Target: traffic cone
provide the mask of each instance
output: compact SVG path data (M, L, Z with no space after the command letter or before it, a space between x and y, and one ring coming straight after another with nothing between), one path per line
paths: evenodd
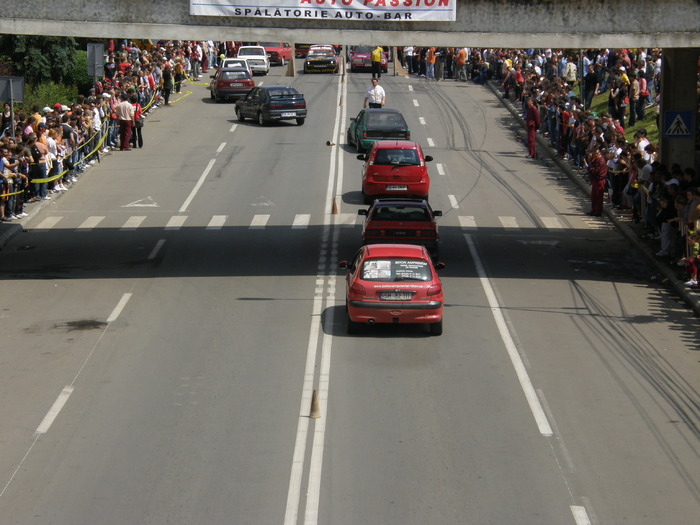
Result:
M339 212L336 201L335 197L333 200L332 210L332 214L336 216Z
M309 417L313 419L316 419L321 417L319 405L317 396L317 392L314 388L312 396L311 409Z

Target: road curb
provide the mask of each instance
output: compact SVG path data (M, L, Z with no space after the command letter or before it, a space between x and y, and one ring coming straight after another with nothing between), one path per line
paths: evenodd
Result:
M700 316L700 297L684 286L683 282L677 278L676 274L672 268L658 259L648 245L641 240L636 232L631 228L610 208L605 207L603 213L625 237L632 244L644 255L647 260L664 278L661 282L667 283L674 292L692 309L696 316ZM542 136L537 133L536 138L539 151L545 151L550 160L560 168L567 176L586 196L590 194L590 185L583 179L582 175L573 170L569 164L557 156L552 148ZM504 98L493 82L489 81L487 85L503 105L513 116L524 129L525 122L519 110L508 100Z

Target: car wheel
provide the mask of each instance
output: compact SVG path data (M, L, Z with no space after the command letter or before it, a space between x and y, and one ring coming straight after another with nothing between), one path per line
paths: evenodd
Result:
M281 66L285 66L286 65L286 61L283 57L281 60Z
M215 97L213 90L211 90L210 93L210 97L212 100L216 98Z
M362 324L357 322L353 322L348 316L347 325L347 333L352 335L357 334L361 331Z
M296 119L297 125L302 126L304 124L305 120L305 118L298 118Z
M443 324L442 319L436 323L433 323L429 325L429 331L430 335L434 336L438 336L442 335L443 331Z
M216 96L215 99L216 103L220 103L221 102L221 98L218 96Z
M240 108L238 106L235 111L236 113L236 115L239 121L244 121L245 119Z
M362 193L363 204L370 205L373 203L374 197L366 194L363 188Z
M356 141L356 149L357 153L364 153L364 151L362 147L362 141L358 139Z
M259 112L258 115L258 122L260 126L264 126L266 125L266 121L263 116L262 112Z

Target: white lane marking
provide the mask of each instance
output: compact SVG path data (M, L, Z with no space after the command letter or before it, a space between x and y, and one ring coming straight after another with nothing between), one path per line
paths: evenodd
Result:
M432 138L428 137L427 140L428 146L433 147L435 146L435 144Z
M559 218L555 217L540 217L543 223L547 229L563 229L564 227Z
M120 231L132 231L138 228L143 222L146 218L146 216L130 216L120 229Z
M297 214L293 220L292 229L305 229L308 227L310 220L310 214Z
M164 239L160 239L156 244L152 250L147 258L149 260L153 260L158 254L163 245L165 244L166 240Z
M91 216L84 220L82 224L76 228L76 231L89 231L95 228L101 221L105 219L105 216Z
M499 216L499 220L504 228L509 229L519 229L519 226L515 217L505 216Z
M336 147L332 147L330 160L321 247L316 284L317 291L314 298L301 399L300 414L295 442L285 515L284 525L297 525L302 487L308 432L310 422L309 413L313 391L317 355L321 330L321 314L324 308L323 301L323 284L326 280L326 272L334 273L337 257L337 244L340 228L334 228L334 246L328 247L329 239L334 217L337 222L340 215L332 215L332 201L335 194L342 191L343 163L343 151ZM312 469L309 474L306 496L306 516L317 516L305 522L309 525L315 525L317 520L320 485L320 461L323 455L325 424L319 424L317 418L312 447ZM333 137L336 144L340 142L337 138L342 134L341 122L345 122L347 114L346 106L340 102L347 99L347 83L341 83L339 77L338 82L337 106ZM326 353L322 357L319 391L319 405L323 404L322 411L325 419L328 382L326 370L330 365L330 354ZM330 342L333 337L323 331L323 352L330 351ZM332 323L334 309L328 307L328 301L325 308L328 312L324 322Z
M453 209L457 209L459 208L459 204L457 199L455 195L450 195L452 194L448 195L448 198Z
M124 293L120 300L106 320L107 323L110 323L117 319L120 314L130 299L133 293Z
M209 223L206 228L208 230L220 230L224 225L228 217L227 215L213 215Z
M460 226L465 229L476 229L477 227L476 223L475 218L474 216L459 216L459 218Z
M151 196L147 197L122 206L123 207L160 207Z
M217 154L221 152L225 147L226 146L226 142L222 142L218 148L217 148L216 152Z
M417 100L415 99L413 99L413 104L415 107L419 107L419 104Z
M249 229L264 229L270 217L270 214L262 214L258 215L254 215L254 216L250 224Z
M73 386L67 385L60 393L52 406L49 410L36 430L35 433L40 434L44 434L47 432L74 390Z
M421 125L426 125L426 121L424 117L419 117L419 121Z
M413 86L412 85L408 85L408 87L409 91L413 92L414 90Z
M264 82L262 81L261 81L256 85L261 86L262 86Z
M441 163L437 163L436 165L436 169L439 175L443 176L445 175L445 171L443 166Z
M184 202L179 211L181 213L186 211L191 202L194 198L204 182L208 174L216 161L215 159L211 159L205 169L187 198Z
M184 224L188 217L189 216L183 215L178 215L176 216L172 216L169 220L165 228L166 231L179 230Z
M238 124L236 124L234 123L231 127L229 131L231 133L233 133L237 128Z
M591 525L591 522L587 514L585 507L572 505L570 507L576 523L576 525Z
M47 217L36 226L35 230L49 230L58 224L63 218L62 216L56 216L52 217Z
M553 436L553 432L534 388L528 375L521 357L511 335L494 291L480 258L471 234L463 234L473 259L481 283L489 304L492 314L521 386L534 417L541 435L547 437Z

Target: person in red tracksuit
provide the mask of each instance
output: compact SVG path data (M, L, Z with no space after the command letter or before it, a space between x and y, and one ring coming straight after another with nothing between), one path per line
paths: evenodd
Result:
M532 98L528 98L526 104L526 114L525 119L527 131L527 136L528 156L532 158L537 158L536 141L536 132L540 127L541 123L539 111Z
M586 214L592 216L601 216L603 211L604 193L608 171L607 162L604 155L604 148L595 149L589 156L588 163L588 172L591 185L591 210Z

